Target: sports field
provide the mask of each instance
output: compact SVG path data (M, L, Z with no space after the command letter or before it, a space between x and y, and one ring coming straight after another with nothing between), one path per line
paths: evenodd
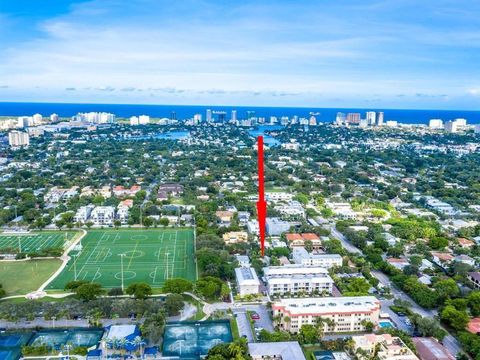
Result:
M61 264L61 260L55 259L48 259L44 260L36 260L7 262L0 262L0 282L7 293L7 296L25 294L36 290L52 275L58 270Z
M39 231L41 232L22 233L18 234L14 233L0 233L0 251L4 251L9 250L15 253L21 252L26 253L38 252L42 250L54 248L59 248L63 247L65 242L70 240L78 233L74 231Z
M122 276L122 258L124 286L137 282L147 282L153 287L162 287L166 279L179 277L191 280L196 280L197 276L194 254L194 233L192 229L158 229L138 230L89 230L86 236L81 240L81 249L70 252L72 258L61 274L50 285L46 289L63 289L66 283L73 280L84 280L101 283L104 288L120 287Z

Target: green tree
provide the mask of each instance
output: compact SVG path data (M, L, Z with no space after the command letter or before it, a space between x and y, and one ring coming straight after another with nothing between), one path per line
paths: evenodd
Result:
M166 311L169 316L173 316L178 315L180 311L184 308L184 304L183 297L179 294L171 294L166 297L164 305Z
M167 279L164 284L162 291L165 293L172 293L181 294L185 292L189 292L193 290L193 283L190 281L186 279L180 278L177 278L173 279Z
M318 334L317 329L314 325L306 324L301 326L298 337L301 344L314 344L318 342Z
M76 294L76 296L82 300L86 301L90 301L95 299L104 293L104 291L99 283L87 283L79 286L74 290Z
M445 299L458 296L460 294L460 290L457 285L454 279L448 278L450 279L445 279L437 281L433 286L436 291L439 298L440 299L444 301Z
M164 227L167 227L169 225L169 221L168 218L163 217L159 220L159 224Z
M137 299L145 299L150 296L153 292L151 286L148 284L144 282L140 282L138 283L133 283L128 286L126 290L126 294L133 296Z
M480 291L473 291L467 296L468 305L473 316L480 316Z
M441 319L451 326L453 328L458 331L465 329L465 328L469 321L468 315L463 311L458 311L455 307L451 305L447 305L441 312Z

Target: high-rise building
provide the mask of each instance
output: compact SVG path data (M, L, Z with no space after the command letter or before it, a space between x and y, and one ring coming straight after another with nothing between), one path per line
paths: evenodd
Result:
M170 120L177 120L177 116L175 111L172 111L171 113Z
M140 125L146 125L150 123L150 116L146 115L141 115L138 117L138 121Z
M9 145L12 147L16 148L18 147L29 146L29 136L27 132L15 131L11 131L9 134Z
M445 123L445 131L451 133L455 133L459 131L458 127L458 123L455 121L451 121L451 120Z
M339 112L337 112L335 123L337 125L342 125L344 124L346 120L346 116L345 113Z
M430 119L429 122L429 128L434 129L442 129L443 127L443 121L440 119Z
M24 128L29 126L32 125L33 121L34 120L30 117L26 116L20 116L22 117L18 117L18 121L17 126L19 128Z
M247 119L250 120L255 117L255 111L247 111Z
M216 116L217 121L220 123L224 123L226 119L226 112L224 111L217 110L212 112L213 116Z
M37 113L32 116L33 120L33 124L37 125L41 123L43 119L43 116L41 114Z
M212 111L211 109L207 109L206 112L206 120L208 123L212 122L213 118L212 117Z
M283 116L280 121L281 125L285 126L288 125L289 119L287 116Z
M367 113L366 111L366 117L367 125L374 126L376 123L376 112L372 111L368 111Z
M72 117L73 122L74 121L79 121L99 124L114 123L116 119L116 117L114 114L102 112L103 113L95 112L91 112L89 113L78 113L76 116Z
M133 126L139 125L139 118L137 116L133 116L131 117L130 118L130 125Z
M383 126L384 120L384 112L378 112L377 115L377 126Z
M237 110L232 110L231 113L231 120L232 122L236 122L237 120Z
M476 124L478 125L475 125L475 132L476 134L480 134L480 124Z
M352 124L358 124L360 123L361 115L360 113L348 113L346 118L346 122Z
M195 114L193 117L193 119L194 123L198 125L200 122L201 124L202 119L202 115L200 114Z
M51 122L55 122L59 120L59 116L56 114L54 113L50 115L50 120Z
M312 115L309 120L309 125L315 126L317 125L317 121L316 117Z

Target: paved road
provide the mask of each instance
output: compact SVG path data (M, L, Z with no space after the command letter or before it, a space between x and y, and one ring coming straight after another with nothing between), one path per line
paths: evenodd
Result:
M382 285L389 287L394 298L402 299L403 300L408 301L412 304L411 310L424 317L434 317L439 314L436 310L424 309L417 304L405 293L401 290L396 288L391 282L387 276L381 272L373 270L370 272L379 280ZM363 252L348 241L346 237L342 234L334 227L333 227L331 232L332 236L340 241L346 250L352 253L363 254ZM462 351L460 344L457 339L448 333L448 334L443 340L443 345L454 355L456 355ZM391 319L395 321L395 317Z
M362 251L349 242L344 235L339 232L335 227L332 227L331 232L332 236L337 239L342 243L342 245L348 252L356 254L362 254Z

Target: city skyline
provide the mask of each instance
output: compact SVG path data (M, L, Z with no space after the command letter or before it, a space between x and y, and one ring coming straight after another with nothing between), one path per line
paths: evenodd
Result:
M426 1L419 4L412 1L347 1L340 4L305 1L300 4L267 1L241 3L210 1L191 1L174 4L144 0L125 3L94 1L59 1L42 5L41 9L32 1L0 4L0 49L4 55L0 60L0 101L78 102L198 105L221 105L370 108L453 109L477 109L480 103L480 72L475 65L480 57L478 23L475 8L480 6L462 1Z

